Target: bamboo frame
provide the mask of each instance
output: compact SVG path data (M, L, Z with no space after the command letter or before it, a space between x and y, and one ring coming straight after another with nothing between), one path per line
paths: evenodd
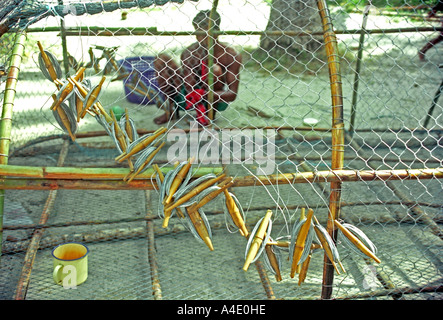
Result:
M15 95L22 58L24 51L24 43L27 35L23 33L17 33L9 67L8 75L5 87L4 94L2 112L2 116L0 124L0 165L7 165L8 160L12 126L12 118ZM0 191L0 242L3 238L4 202L4 196L5 192L2 188ZM0 243L0 256L1 256L1 249L2 243Z
M343 98L341 82L340 65L338 54L337 41L333 28L327 5L325 0L316 0L323 26L325 46L327 57L330 80L332 107L332 157L331 168L334 170L341 170L344 162L344 133L343 110ZM337 235L336 228L333 221L340 218L341 181L331 181L329 204L329 213L327 225L327 230L335 243ZM332 292L332 287L334 275L334 268L325 253L324 258L324 266L322 290L322 299L330 299Z

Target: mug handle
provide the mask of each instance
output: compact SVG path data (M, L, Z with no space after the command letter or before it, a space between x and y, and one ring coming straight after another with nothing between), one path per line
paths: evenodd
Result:
M53 271L53 278L56 284L57 282L57 285L60 281L59 277L59 273L62 269L63 267L64 266L60 264L56 266Z

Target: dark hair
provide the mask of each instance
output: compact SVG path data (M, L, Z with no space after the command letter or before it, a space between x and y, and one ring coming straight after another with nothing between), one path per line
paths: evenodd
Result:
M193 25L195 29L197 29L208 30L210 18L211 10L202 10L195 16L192 22ZM219 14L216 10L212 18L213 20L213 29L219 31L220 29L220 23L221 19Z

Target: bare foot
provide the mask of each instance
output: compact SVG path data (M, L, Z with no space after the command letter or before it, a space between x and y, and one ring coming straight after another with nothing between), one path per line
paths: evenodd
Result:
M169 119L168 118L166 113L154 119L154 123L156 123L158 125L164 124L164 123L168 122Z

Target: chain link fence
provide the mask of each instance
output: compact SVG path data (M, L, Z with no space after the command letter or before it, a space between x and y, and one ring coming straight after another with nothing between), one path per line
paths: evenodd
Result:
M2 182L2 246L0 286L1 299L203 299L393 299L413 300L442 299L442 161L441 132L442 48L436 39L443 30L435 2L423 1L366 2L309 0L179 1L30 1L10 0L0 12L2 114L0 152ZM88 246L88 280L73 290L53 282L53 247L68 242L79 242ZM141 142L152 138L139 152L125 158ZM236 207L245 230L231 219ZM192 161L173 192L173 181ZM201 193L207 179L220 179ZM178 201L191 194L186 203Z

